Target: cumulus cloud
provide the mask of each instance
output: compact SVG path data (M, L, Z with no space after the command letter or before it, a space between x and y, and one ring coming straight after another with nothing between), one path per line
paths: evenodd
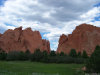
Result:
M64 33L66 35L70 33L74 30L76 26L82 23L88 23L93 24L97 26L99 26L100 22L96 21L92 21L94 20L94 17L96 17L100 16L100 7L95 7L96 4L100 2L100 0L58 0L60 1L56 0L9 0L5 1L4 5L0 6L0 32L2 32L2 33L7 29L14 29L16 27L23 26L23 28L30 27L34 30L39 30L41 32L46 33L42 36L49 39L51 43L51 47L52 49L56 49L57 47L59 36Z

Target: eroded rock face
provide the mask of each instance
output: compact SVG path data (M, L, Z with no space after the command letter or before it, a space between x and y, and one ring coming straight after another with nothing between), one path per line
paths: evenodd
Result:
M72 32L73 33L68 35L68 36L63 34L63 35L60 36L59 43L57 50L57 52L61 53L59 52L64 52L68 54L69 53L71 49L76 49L77 52L83 52L84 49L88 54L88 55L92 55L91 54L94 50L97 45L100 45L100 28L98 27L93 26L93 25L86 24L82 24L76 27L76 29Z
M0 34L0 36L1 38L2 34Z
M46 50L46 51L50 52L50 45L49 41L45 40L43 40L41 36L39 31L32 31L31 28L28 28L24 30L22 30L22 27L20 27L13 30L10 30L10 29L5 32L4 34L0 34L0 48L1 48L7 52L14 50L21 51L26 51L27 49L31 51L29 52L33 52L38 48L42 51Z

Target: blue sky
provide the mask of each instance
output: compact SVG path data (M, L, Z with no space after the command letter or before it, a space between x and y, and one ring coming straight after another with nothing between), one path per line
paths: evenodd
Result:
M58 43L59 38L61 34L65 34L67 35L71 33L75 28L77 26L83 23L91 24L96 26L100 27L100 0L58 0L60 1L56 0L0 0L0 33L2 33L6 30L9 29L13 29L20 26L23 26L23 30L24 29L31 26L32 30L36 30L40 31L41 34L43 39L46 39L50 41L51 48L52 50L56 50Z
M0 3L0 5L2 5L4 0L1 0Z
M6 0L0 0L0 6L3 5Z

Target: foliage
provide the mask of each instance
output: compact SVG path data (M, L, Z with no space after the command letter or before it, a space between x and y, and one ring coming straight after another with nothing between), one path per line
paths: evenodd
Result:
M0 48L0 60L5 60L6 58L7 53L3 50Z
M88 58L88 56L85 50L84 50L82 54L83 59L84 58Z
M50 54L50 56L56 56L56 55L55 51L51 51Z
M26 60L26 56L24 52L22 51L11 51L9 52L8 52L6 60Z
M30 60L31 58L31 54L29 50L27 49L25 52L25 58L26 60Z
M17 51L12 51L8 52L7 56L7 60L18 60L19 58L19 52Z
M18 60L27 60L27 58L26 54L22 51L20 51L18 55Z
M86 65L87 68L87 72L97 72L98 73L99 72L100 74L100 46L96 46L95 50L92 54Z
M77 57L80 58L82 57L81 52L78 52Z
M75 50L76 49L72 49L69 55L69 56L63 52L59 53L54 52L56 51L52 51L49 53L45 50L41 51L40 49L36 49L32 54L28 49L24 52L22 51L14 51L14 50L7 53L5 57L7 59L5 60L14 61L19 60L20 61L24 61L29 60L37 62L52 63L73 63L80 64L84 63L84 61L85 57L84 59L82 58L80 53L79 52L77 56L77 54Z
M31 60L33 61L37 61L37 62L41 61L42 55L42 51L41 53L40 49L36 49L35 51L31 56Z
M58 55L62 56L65 56L64 52L62 52Z
M76 50L75 49L71 49L70 54L69 52L69 56L76 58L77 56Z
M40 61L44 62L48 62L48 53L45 49L42 53L42 60Z

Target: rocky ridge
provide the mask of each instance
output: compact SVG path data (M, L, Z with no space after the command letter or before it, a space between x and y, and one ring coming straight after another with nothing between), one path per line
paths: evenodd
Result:
M57 50L58 53L63 52L68 54L69 53L71 49L76 49L77 52L81 52L82 53L84 49L88 54L88 55L92 55L91 54L94 50L97 45L100 45L100 28L89 24L82 24L76 27L76 28L72 33L72 34L67 35L63 34L60 36L59 43Z
M15 28L14 30L8 29L8 30L3 33L5 34L0 34L0 48L1 48L7 52L15 50L20 51L26 51L27 49L31 51L29 52L33 52L38 48L42 51L47 50L45 51L50 52L50 44L48 40L46 40L42 39L42 38L39 31L32 31L32 29L31 28L27 28L23 30L22 27L18 27L20 28Z

